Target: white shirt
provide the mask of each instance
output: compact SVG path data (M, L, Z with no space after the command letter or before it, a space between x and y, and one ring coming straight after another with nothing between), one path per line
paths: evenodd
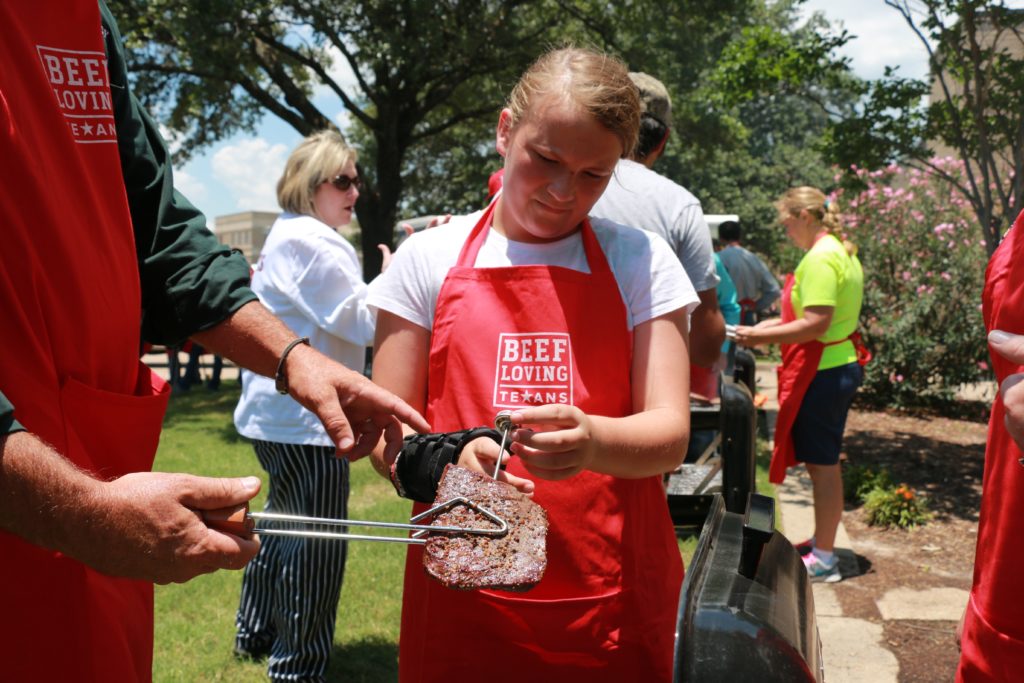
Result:
M373 343L376 314L366 306L367 287L362 278L362 271L355 249L336 231L313 217L284 213L273 225L254 269L251 287L264 305L301 337L309 337L313 347L353 370L362 372L365 362L365 347ZM240 434L249 438L291 444L328 445L332 443L318 418L289 396L277 394L273 379L247 371L242 371L242 393L234 414L235 425Z
M639 163L624 159L617 163L614 174L605 191L591 210L591 216L602 217L661 235L672 248L697 291L714 290L719 282L715 265L710 231L705 220L699 200L685 188Z
M692 285L668 245L657 235L596 218L592 225L625 302L629 329L654 318L684 308L691 313L699 301ZM397 251L389 269L371 284L368 303L371 308L385 310L428 330L432 329L438 295L450 268L455 265L463 245L483 213L478 212L467 216L454 217L448 224L410 236ZM480 268L531 265L554 265L589 273L581 235L578 231L560 240L539 244L511 241L491 228L477 256L475 266Z

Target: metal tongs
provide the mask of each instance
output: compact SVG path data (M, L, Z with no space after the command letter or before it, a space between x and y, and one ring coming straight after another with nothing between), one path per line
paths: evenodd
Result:
M310 517L268 512L251 512L247 503L215 510L201 511L204 522L212 528L246 538L254 534L265 536L282 536L413 544L425 544L427 533L476 535L500 538L508 533L508 523L490 510L462 496L441 503L411 518L409 523L401 523L359 520ZM460 505L470 508L498 526L492 528L472 528L418 524ZM496 415L495 426L502 434L502 441L495 469L492 477L496 480L509 433L514 426L510 417L513 411L501 411ZM327 530L323 527L345 529L351 526L410 530L414 532L411 536L379 536ZM305 528L276 528L267 524L281 523L292 525L304 525Z
M737 325L727 324L725 326L725 335L727 340L736 341L736 331Z
M508 523L488 509L464 497L455 497L411 518L410 523L401 523L345 519L322 518L267 512L250 512L247 504L213 510L202 511L203 520L209 527L245 538L254 534L264 536L283 536L414 544L424 544L426 533L460 534L502 537L508 533ZM429 524L416 524L460 505L465 506L479 513L497 526L492 528L471 528L448 526L433 526ZM352 526L412 530L417 532L410 537L356 534L345 531L332 531L324 528L346 528ZM268 524L280 523L292 525L304 525L304 528L277 528Z

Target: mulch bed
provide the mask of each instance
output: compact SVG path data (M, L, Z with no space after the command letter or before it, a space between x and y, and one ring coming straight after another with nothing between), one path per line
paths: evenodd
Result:
M926 525L912 530L888 529L868 526L861 508L847 508L843 522L857 552L861 574L836 585L836 592L845 616L882 621L875 601L894 588L952 587L970 590L982 486L986 424L979 419L982 411L970 410L972 419L959 420L942 417L856 410L850 413L844 443L848 463L888 470L894 483L905 483L927 496L934 516ZM958 658L954 633L956 621L886 621L884 632L885 646L896 655L900 666L900 682L953 680Z

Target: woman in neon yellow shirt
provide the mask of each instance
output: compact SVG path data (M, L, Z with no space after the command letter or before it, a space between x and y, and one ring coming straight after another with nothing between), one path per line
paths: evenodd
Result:
M749 346L778 343L782 346L782 363L779 368L779 408L770 476L772 482L781 483L788 467L803 461L812 479L814 489L815 533L811 540L798 545L812 581L836 582L841 579L833 544L843 508L842 480L838 462L847 415L854 394L864 378L855 339L863 295L863 274L853 246L840 241L833 233L839 228L838 209L821 191L811 187L791 188L776 203L780 222L795 245L808 251L793 274L788 275L782 297L782 318L764 321L753 327L740 326L737 330L737 342Z

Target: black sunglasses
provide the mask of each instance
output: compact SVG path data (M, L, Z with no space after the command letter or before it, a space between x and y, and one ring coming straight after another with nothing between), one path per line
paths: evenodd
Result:
M357 176L351 177L343 174L339 174L328 181L335 187L342 192L347 191L354 186L357 190L361 188L361 179Z

